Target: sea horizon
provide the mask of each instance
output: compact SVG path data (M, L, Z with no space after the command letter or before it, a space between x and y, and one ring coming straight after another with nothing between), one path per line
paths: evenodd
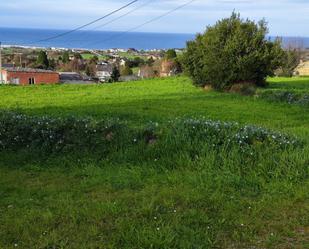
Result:
M133 48L142 50L178 48L180 49L185 47L187 41L194 39L196 34L180 33L168 33L146 32L134 32L112 31L102 31L94 30L96 31L87 30L77 31L64 37L60 37L57 39L41 42L41 40L57 35L62 32L66 32L69 30L53 29L19 28L14 28L0 27L0 40L3 45L16 46L49 48L49 47L73 49L110 49L114 48L125 49Z
M187 41L194 39L197 33L193 34L187 33L170 33L148 32L135 32L113 31L85 30L77 31L66 36L51 40L45 41L40 41L58 34L69 30L63 29L52 29L30 28L17 28L0 27L0 40L4 46L14 46L40 48L55 48L74 49L97 50L102 50L115 48L122 49L127 49L132 48L140 50L167 49L173 48L176 49L183 49L186 45ZM284 48L290 45L296 47L301 47L305 49L309 49L309 37L281 36L271 36L267 36L271 39L282 38Z

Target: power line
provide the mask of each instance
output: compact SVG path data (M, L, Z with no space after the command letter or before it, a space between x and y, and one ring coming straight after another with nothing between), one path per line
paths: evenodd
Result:
M96 30L106 26L112 23L113 23L118 20L129 15L130 14L148 5L151 3L155 2L157 0L150 0L145 3L124 14L116 18L115 18L110 21L98 26L93 29L94 30Z
M145 22L132 28L122 32L119 34L114 35L110 37L99 42L91 43L87 45L94 45L103 42L109 41L127 34L149 24L159 20L189 5L196 1L197 0L190 0L190 1L183 4L171 10L160 15Z
M69 31L61 33L57 35L49 37L48 38L37 41L37 43L40 42L45 42L51 40L53 40L57 38L62 37L77 31L89 26L110 16L122 10L139 1L140 0L134 0L123 6L95 20Z
M140 9L158 0L150 0L141 5L125 13L124 14L117 17L105 23L95 27L94 29L85 31L83 32L85 33L89 31L94 31L106 26L119 20L122 18L127 16L134 12L135 12ZM74 40L77 41L83 41L80 39L78 40Z

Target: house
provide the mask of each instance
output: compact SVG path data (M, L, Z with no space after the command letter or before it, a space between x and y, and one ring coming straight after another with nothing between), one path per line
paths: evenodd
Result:
M174 61L170 60L163 60L161 63L160 73L160 77L167 77L176 75L178 73L178 69L176 63Z
M108 82L111 78L111 77L113 70L113 65L109 64L107 65L97 65L96 68L97 69L96 76L99 80L101 82Z
M97 63L97 65L108 65L108 62L103 60L99 60Z
M121 58L119 62L119 65L122 66L126 66L127 60L123 58Z
M92 78L85 75L82 75L76 72L61 72L59 73L60 77L60 82L64 84L92 84L96 83L92 80Z
M297 68L294 70L294 74L300 76L309 76L309 61L303 62L305 61L301 61Z
M2 64L2 68L14 68L15 67L14 63L5 63L7 64Z
M67 83L83 81L83 80L82 76L78 73L74 72L61 72L59 73L60 77L60 82L63 83Z
M146 65L140 68L137 76L140 78L144 79L147 78L153 78L159 76L159 69L158 71L155 67Z
M0 83L7 84L25 85L42 84L54 84L59 83L59 73L49 70L36 69L26 68L20 68L17 67L13 68L5 68L0 72L2 76L2 82Z
M74 72L61 72L59 73L60 77L60 82L63 82L61 83L68 81L81 81L83 80L82 76L78 73Z

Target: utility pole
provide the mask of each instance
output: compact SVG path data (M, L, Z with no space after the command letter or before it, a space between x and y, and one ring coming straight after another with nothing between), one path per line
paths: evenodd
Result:
M2 67L2 44L0 40L0 84L3 84L3 80Z

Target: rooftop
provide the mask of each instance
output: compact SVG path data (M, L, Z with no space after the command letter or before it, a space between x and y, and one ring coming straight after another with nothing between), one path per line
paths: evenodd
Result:
M13 68L3 68L3 70L10 72L18 72L35 73L58 73L51 70L36 69L28 68L15 67Z

